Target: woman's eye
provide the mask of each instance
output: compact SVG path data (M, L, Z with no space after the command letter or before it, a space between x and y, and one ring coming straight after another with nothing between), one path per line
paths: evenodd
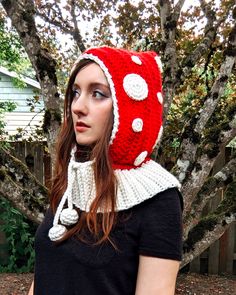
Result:
M78 89L74 89L72 90L73 98L78 98L80 95L80 91Z
M107 97L103 92L97 90L93 92L93 96L96 98L101 99Z

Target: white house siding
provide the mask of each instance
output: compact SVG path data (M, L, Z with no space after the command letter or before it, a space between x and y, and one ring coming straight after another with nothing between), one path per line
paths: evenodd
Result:
M7 113L5 115L6 128L5 128L9 135L14 135L18 132L17 129L20 128L26 131L32 132L36 127L42 124L43 114L42 110L43 108L43 101L41 97L40 104L37 104L34 112L30 112L30 106L27 105L27 99L39 94L40 88L37 82L31 79L24 80L29 83L33 84L31 85L27 83L25 88L19 88L14 85L12 78L14 77L14 73L7 71L3 73L0 67L0 101L13 101L17 106L13 112ZM7 75L10 74L11 76Z

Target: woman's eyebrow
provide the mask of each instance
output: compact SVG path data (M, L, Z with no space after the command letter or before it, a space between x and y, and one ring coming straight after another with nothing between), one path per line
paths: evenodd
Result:
M99 82L93 82L89 84L89 85L93 87L97 87L101 86L107 88L109 91L110 89L110 87L106 84Z
M92 82L87 85L91 88L96 87L102 87L106 88L109 92L111 92L110 89L109 85L99 82ZM77 87L77 88L81 86L79 84L75 82L74 84L73 82L72 89Z

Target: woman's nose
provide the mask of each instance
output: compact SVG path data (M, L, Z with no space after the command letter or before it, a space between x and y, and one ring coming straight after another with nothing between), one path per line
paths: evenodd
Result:
M77 100L75 100L72 104L72 110L75 114L79 115L80 114L84 114L85 116L88 112L88 99L87 99L85 94L81 93Z

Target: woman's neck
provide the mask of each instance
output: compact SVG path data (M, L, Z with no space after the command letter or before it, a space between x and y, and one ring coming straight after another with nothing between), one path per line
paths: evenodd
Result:
M81 162L85 162L91 160L92 148L91 146L79 145L77 145L77 151L75 157L76 161Z

